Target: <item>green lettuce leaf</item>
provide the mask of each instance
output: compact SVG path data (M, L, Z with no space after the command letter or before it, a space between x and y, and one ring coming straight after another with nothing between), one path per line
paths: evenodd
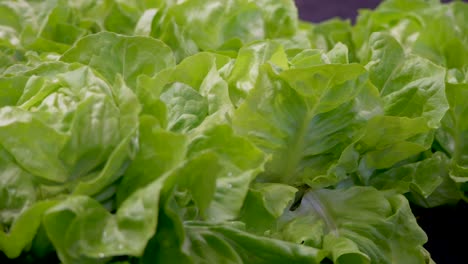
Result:
M148 37L128 36L123 36L108 32L102 32L81 39L61 57L61 60L67 62L79 62L90 66L95 69L105 77L108 82L114 82L116 74L120 74L130 87L135 87L137 77L141 75L146 75L151 76L160 71L166 68L174 66L175 62L170 48L160 41ZM116 57L112 54L120 54Z
M388 169L427 150L431 147L434 137L435 129L439 127L441 120L448 108L448 104L445 94L445 69L436 65L425 59L411 54L406 55L401 47L395 39L387 34L381 33L375 33L371 38L372 50L372 60L367 65L372 83L379 89L384 106L384 115L375 117L368 122L365 133L357 142L347 147L341 158L338 166L358 173L359 181L368 184L369 178L378 173L380 169ZM336 173L342 173L339 168ZM384 173L381 177L385 177Z
M332 19L316 25L313 25L309 33L309 38L313 48L316 48L327 51L331 50L336 44L341 43L347 46L350 50L350 60L353 62L357 61L354 54L355 50L353 41L352 36L352 30L351 25L349 21L343 21L339 19Z
M270 233L276 225L276 220L282 215L285 210L289 209L293 202L298 189L288 185L275 183L255 183L251 185L244 204L240 219L246 224L246 229L251 233L263 235Z
M272 160L267 164L265 172L259 177L262 181L287 183L297 185L306 184L319 186L334 184L337 179L327 173L328 169L336 162L344 149L361 135L361 131L368 119L379 112L379 102L375 88L369 85L366 70L357 64L342 65L336 64L329 64L297 69L292 69L276 74L270 66L266 65L261 69L261 74L255 88L248 96L245 101L236 111L233 117L233 125L237 133L246 136L265 152L272 155Z
M246 232L242 224L238 222L213 223L196 221L182 221L179 215L181 208L168 196L169 198L161 210L157 234L149 243L144 255L140 260L140 263L151 263L163 261L177 261L183 263L198 263L215 262L238 263L282 263L286 261L293 261L299 263L318 263L325 258L326 252L314 248L256 235Z
M152 19L152 23L144 23L149 29L141 26L138 31L150 32L151 36L158 38L173 47L178 61L199 51L215 50L227 45L234 43L246 44L253 41L268 38L288 37L294 35L297 27L297 11L292 1L288 0L277 1L267 0L257 1L243 0L227 1L211 0L207 2L197 0L173 4L169 3L163 7L152 12L147 19ZM278 21L283 22L278 25Z
M450 175L454 181L461 184L465 183L468 176L468 161L466 147L468 128L464 120L468 109L465 104L463 98L468 95L468 83L456 83L458 84L447 83L447 96L450 106L449 110L443 119L441 128L436 133L436 138L437 146L451 158L450 167Z
M229 97L228 85L221 75L223 67L231 60L227 57L210 53L201 53L187 58L175 67L164 70L152 77L140 76L136 90L139 98L143 106L143 112L156 118L159 122L161 127L169 129L176 132L191 132L196 135L198 130L202 130L213 125L222 124L228 122L225 116L233 111L233 106ZM196 69L192 65L198 65Z
M111 186L122 174L122 170L135 153L134 143L138 121L139 105L130 89L124 86L112 87L95 75L91 69L77 65L68 65L60 63L45 64L34 69L19 73L14 77L2 77L2 82L8 86L19 84L24 85L18 87L19 94L12 100L7 97L0 109L1 122L0 126L2 181L0 188L3 197L1 224L6 232L2 239L2 244L10 244L5 250L10 257L18 256L32 241L40 225L42 215L55 198L74 192L99 197L112 190ZM35 222L26 228L22 228L24 220L32 216ZM112 129L113 134L106 133ZM34 134L42 140L31 136ZM10 242L18 240L17 244Z
M284 240L324 249L330 253L329 257L335 263L397 263L409 261L415 263L426 263L426 256L422 246L426 242L427 238L424 232L417 224L406 199L400 195L387 195L371 187L353 187L348 189L338 189L332 190L324 189L307 191L303 197L298 208L293 211L288 211L280 218L277 231L273 234Z
M270 63L284 69L288 69L288 60L282 45L275 42L255 42L240 49L234 63L227 73L227 78L230 90L230 96L237 107L245 98L248 93L254 88L260 73L261 66L267 63Z

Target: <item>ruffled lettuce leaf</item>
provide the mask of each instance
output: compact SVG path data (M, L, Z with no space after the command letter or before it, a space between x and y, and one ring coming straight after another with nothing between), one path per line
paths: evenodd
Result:
M144 254L139 263L150 263L164 261L177 261L183 263L198 263L215 262L238 263L282 263L286 261L293 261L299 263L319 263L327 256L324 251L309 247L247 232L241 222L229 222L215 223L196 221L183 221L181 214L182 209L175 201L172 195L168 195L168 201L162 205L157 235L150 241Z
M384 106L384 114L373 118L369 121L362 136L358 141L347 147L340 160L340 164L336 169L337 174L343 173L342 169L357 173L358 180L366 184L370 184L369 179L377 179L381 183L391 174L386 174L384 170L396 168L407 163L415 162L414 158L430 148L434 139L435 129L439 127L442 119L448 108L448 104L445 94L445 69L432 63L428 60L411 54L406 54L398 42L388 34L376 33L371 37L372 53L372 59L367 65L372 83L379 89ZM393 176L387 180L389 185L393 184L396 189L401 182L394 180ZM418 175L416 174L408 174L402 169L400 179ZM421 185L417 188L424 188L425 183L417 180ZM432 177L427 176L425 181L432 181ZM443 179L443 174L436 178Z
M425 233L417 224L406 199L400 195L387 195L371 187L352 187L348 189L326 189L306 191L297 208L292 211L286 211L278 221L277 230L273 235L285 240L322 249L328 252L328 258L335 263L388 263L403 262L426 263L429 257L421 245L427 240Z
M3 83L23 84L17 88L22 93L13 100L8 100L0 109L1 121L0 130L2 157L2 180L1 191L3 198L1 225L7 233L3 238L3 243L10 244L5 253L12 257L17 256L33 238L40 224L41 216L55 197L74 192L99 197L102 192L109 191L108 187L122 175L122 171L135 153L134 143L138 122L137 118L140 108L135 96L126 86L110 86L94 74L91 69L77 65L58 64L44 64L33 70L20 73L14 77L3 77ZM26 228L20 228L31 214L36 222ZM18 236L29 237L30 241L25 241ZM40 141L30 135L35 135L42 138ZM106 133L110 128L114 133ZM18 240L17 244L9 242Z
M166 68L174 66L175 62L171 49L161 42L152 38L135 36L135 37L124 36L106 32L101 32L81 39L61 57L61 60L67 62L77 62L88 65L103 75L109 82L113 82L117 74L120 74L131 87L135 87L137 77L143 75L151 76L160 71ZM157 59L158 63L154 63Z
M328 173L329 168L338 160L341 153L347 146L360 136L367 120L380 112L380 102L375 89L368 81L368 75L362 66L355 64L325 64L302 68L292 69L276 73L269 64L265 64L262 68L255 87L247 97L245 101L236 111L233 117L233 126L237 132L247 137L264 151L272 156L272 160L266 165L266 172L259 176L260 181L288 183L294 185L299 185L303 184L325 186L336 183L337 179Z

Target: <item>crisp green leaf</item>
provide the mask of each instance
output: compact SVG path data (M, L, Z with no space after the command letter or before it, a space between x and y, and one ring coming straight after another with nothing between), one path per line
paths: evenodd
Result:
M141 75L146 75L150 76L166 68L174 66L175 62L170 48L160 41L146 37L117 35L109 32L103 32L82 38L69 50L60 59L66 62L79 62L90 66L102 74L111 84L115 79L116 74L121 74L130 87L135 87L137 77ZM118 54L118 56L113 56L113 54Z
M51 201L40 201L36 203L22 212L11 227L9 231L5 233L2 229L0 232L0 249L7 257L12 258L18 257L22 251L28 247L38 231L42 218L44 212L51 207L57 204L57 201Z
M202 223L188 223L185 225L186 231L186 235L191 243L192 258L195 263L211 262L240 263L282 263L290 261L297 263L319 263L324 257L324 252L313 248L264 237L256 236L230 226L214 225L209 225ZM255 248L255 251L250 249Z
M286 55L283 48L280 44L273 42L256 42L244 47L240 49L234 64L230 70L228 80L230 88L230 95L233 99L236 105L244 99L249 92L253 89L258 78L261 66L266 63L270 63L284 69L288 69L288 63Z
M388 35L378 33L374 33L370 40L372 52L371 62L367 66L369 70L371 80L376 85L384 99L385 105L385 114L393 116L403 116L411 118L422 118L427 121L427 126L431 128L436 128L440 125L440 121L448 108L448 104L445 95L445 87L444 83L445 73L445 69L435 65L423 58L411 55L405 55L403 50L396 40Z
M236 131L241 134L246 136L265 152L272 155L272 161L267 164L266 171L260 178L265 181L282 182L293 184L306 183L312 185L327 185L335 183L335 178L326 176L328 169L337 160L344 148L360 135L362 127L368 119L379 112L379 104L376 92L373 87L368 85L366 72L360 65L322 65L305 68L283 71L279 76L269 67L263 67L255 88L237 110L233 118L233 124Z
M398 263L408 261L414 263L425 263L425 257L422 246L426 242L427 237L417 224L406 199L400 195L387 196L371 187L353 187L348 189L340 189L330 190L324 189L307 191L302 199L300 205L296 210L285 213L279 221L278 229L276 236L295 243L300 243L329 251L335 263Z
M183 263L205 263L209 262L236 263L283 263L286 261L293 261L296 263L318 263L325 258L326 252L313 248L266 237L254 235L249 233L244 230L241 223L237 222L232 222L221 224L211 224L206 222L194 221L182 222L177 214L180 209L169 201L163 208L163 212L159 213L161 218L158 231L156 237L150 242L146 251L140 263L152 263L162 261L177 261ZM255 247L255 251L251 250Z
M465 119L468 112L468 108L463 100L468 94L468 83L458 83L456 84L448 83L446 92L450 107L449 110L443 119L441 128L437 131L436 136L437 142L442 151L446 152L451 158L450 175L455 182L462 183L466 182L468 178L468 156L466 144L467 144L468 130Z
M57 250L59 258L66 263L76 262L81 263L100 263L112 256L119 256L124 255L141 256L148 241L155 233L157 222L157 215L159 203L159 195L163 187L164 179L158 179L133 193L123 201L115 214L111 214L95 200L86 196L71 196L64 201L48 210L44 217L44 224L48 235Z
M246 225L246 229L250 232L260 234L271 232L276 223L277 218L283 214L284 210L289 209L288 206L291 205L294 200L297 189L288 185L273 183L256 183L251 186L247 195L241 215L241 219Z
M250 184L259 173L263 171L265 160L264 154L251 143L245 139L235 135L230 127L225 125L221 125L207 131L194 138L189 147L188 157L193 157L207 151L212 151L218 155L218 162L222 165L222 169L216 177L216 187L212 203L207 210L207 218L213 221L218 221L233 220L238 217L249 188Z
M384 115L374 117L368 122L365 132L359 140L344 151L339 166L350 172L357 172L361 181L367 184L370 176L378 169L387 169L430 148L434 138L434 129L440 127L440 122L448 108L448 104L445 94L445 69L436 65L425 59L411 54L406 55L401 46L393 37L383 33L376 33L371 36L372 59L367 65L371 80L379 90L384 104Z

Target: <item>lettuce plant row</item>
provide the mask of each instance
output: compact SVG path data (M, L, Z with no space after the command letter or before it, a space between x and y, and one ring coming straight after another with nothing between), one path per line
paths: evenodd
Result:
M410 203L426 208L463 201L468 185L468 5L460 1L447 4L434 0L385 0L376 10L362 10L355 24L336 18L316 25L299 20L293 0L44 0L0 1L0 251L7 259L37 263L53 255L62 263L342 263L434 263L423 246L428 238L412 214Z

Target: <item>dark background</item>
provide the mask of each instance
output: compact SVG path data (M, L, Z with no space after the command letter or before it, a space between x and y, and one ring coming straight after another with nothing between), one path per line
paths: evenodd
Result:
M318 22L334 17L348 18L353 20L357 14L357 10L363 8L374 8L382 1L378 0L295 0L296 4L298 8L300 17L304 20L315 22ZM442 0L442 2L450 2L450 0Z
M357 10L361 8L374 8L382 1L378 0L296 0L296 4L298 8L300 17L304 20L315 22L319 22L333 17L337 17L354 19L357 14Z
M461 202L456 205L448 206L442 206L429 209L412 206L413 213L414 213L420 226L424 229L429 239L425 247L431 254L434 261L439 264L459 264L468 263L468 243L464 243L468 235L468 203ZM357 10L363 8L374 8L382 1L376 0L295 0L299 11L299 15L301 19L313 22L318 22L335 17L340 17L354 21L357 14ZM446 0L444 2L450 2Z

